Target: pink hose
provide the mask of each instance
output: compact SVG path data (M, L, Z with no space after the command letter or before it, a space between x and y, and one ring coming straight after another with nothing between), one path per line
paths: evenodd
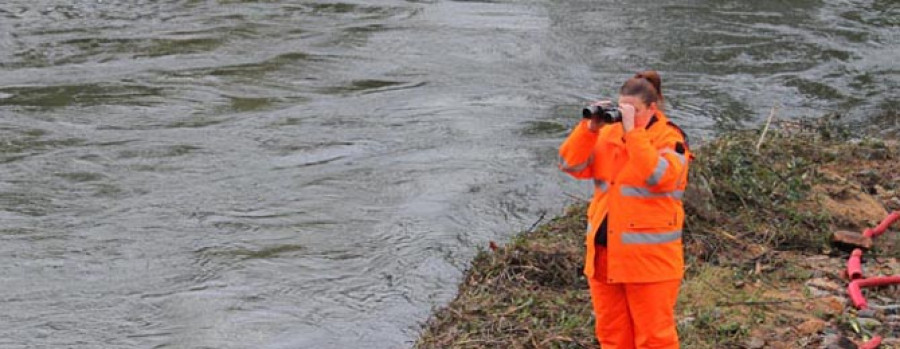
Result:
M860 310L867 309L868 307L867 301L862 294L861 288L882 286L896 284L900 283L900 276L875 277L863 279L861 260L862 250L857 248L852 252L847 264L847 271L848 277L852 280L848 286L848 292L855 307ZM884 233L891 224L900 219L900 211L894 211L883 220L873 229L867 229L863 232L863 236L868 237L875 237ZM860 349L874 349L879 347L882 341L882 336L877 336L857 347Z
M847 263L847 271L848 277L852 280L861 279L863 276L861 262L862 250L858 248L854 249Z
M854 280L849 283L847 290L850 296L851 300L856 308L862 310L868 308L867 302L865 298L862 294L860 287L857 283L861 280Z
M866 229L862 235L870 237L875 237L880 235L884 233L891 224L900 219L900 211L894 211L881 221L880 224L873 229Z
M861 291L862 288L882 286L896 284L900 283L900 276L887 276L885 277L873 277L871 278L852 280L848 286L848 292L853 303L856 308L862 310L868 307L867 302Z
M881 343L882 341L882 337L880 336L876 336L869 341L865 343L864 343L857 348L861 349L874 349L878 347Z

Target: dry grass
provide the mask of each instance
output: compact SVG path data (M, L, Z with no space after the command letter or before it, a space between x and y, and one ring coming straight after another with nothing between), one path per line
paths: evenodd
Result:
M581 272L583 249L584 206L570 208L567 214L557 218L533 232L524 234L508 245L479 253L466 275L456 300L436 314L429 324L416 346L420 348L476 348L493 347L516 348L577 348L594 347L590 308L582 305L590 304L589 294Z

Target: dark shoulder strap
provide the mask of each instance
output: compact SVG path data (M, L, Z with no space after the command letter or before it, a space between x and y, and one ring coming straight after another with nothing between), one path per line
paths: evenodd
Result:
M672 122L671 121L667 121L667 125L673 128L678 131L681 135L684 141L684 142L683 146L689 150L689 142L687 134L678 126ZM680 149L676 149L679 153L684 153L684 151L678 151Z
M655 116L657 115L653 115L648 123L645 127L645 129L648 129L655 124L655 123L660 120Z

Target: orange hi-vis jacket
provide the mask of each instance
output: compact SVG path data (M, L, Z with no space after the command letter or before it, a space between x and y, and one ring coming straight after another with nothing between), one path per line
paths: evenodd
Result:
M560 147L560 169L578 179L594 179L594 195L588 210L587 248L584 272L588 278L594 277L595 235L603 219L607 217L607 248L608 258L607 283L657 282L683 278L684 270L682 232L684 217L682 199L687 183L689 162L692 157L683 132L659 110L647 127L634 129L626 134L621 124L606 125L597 132L590 132L587 120L582 120Z

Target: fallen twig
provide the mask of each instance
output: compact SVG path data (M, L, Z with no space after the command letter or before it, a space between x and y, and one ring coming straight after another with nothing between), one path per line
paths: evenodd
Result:
M564 195L568 197L585 203L589 202L589 200L578 196L573 194L567 193L563 193Z
M756 152L758 155L760 147L766 134L768 130L773 117L774 117L778 104L777 106L777 102L772 108L769 116L762 132L758 141L756 145Z
M764 305L779 304L799 302L804 302L811 301L817 299L829 297L830 296L824 296L805 298L790 299L778 300L754 301L734 302L716 302L716 306L724 306L755 305Z
M529 232L533 232L534 231L535 227L537 227L539 223L541 223L544 219L546 215L546 211L545 211L543 212L542 212L540 217L535 221L527 231Z

